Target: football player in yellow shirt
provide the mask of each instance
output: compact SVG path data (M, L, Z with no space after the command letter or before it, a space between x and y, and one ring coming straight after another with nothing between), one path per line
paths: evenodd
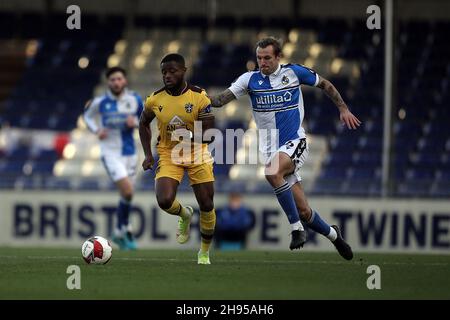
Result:
M184 207L176 199L177 188L183 178L186 170L200 209L200 221L201 247L198 253L198 264L210 264L209 249L214 231L216 219L213 200L214 190L213 160L207 148L207 141L203 141L203 132L214 126L214 117L211 112L210 100L203 89L188 84L185 79L186 66L183 56L176 54L168 54L162 60L160 66L163 78L164 87L147 98L140 118L139 129L140 138L145 155L145 159L142 165L144 170L152 169L154 162L151 147L151 137L150 122L157 117L159 133L157 147L159 159L156 171L156 194L158 205L167 213L178 216L177 243L184 243L188 241L193 210L191 207ZM193 129L198 120L202 130Z

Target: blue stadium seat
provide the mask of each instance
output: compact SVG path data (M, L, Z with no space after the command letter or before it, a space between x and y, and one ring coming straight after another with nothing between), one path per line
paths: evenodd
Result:
M436 183L433 192L429 195L433 196L442 197L446 197L446 198L450 197L450 180L441 180Z
M330 153L326 159L324 164L328 167L346 167L352 164L352 153L348 152L338 152L336 149L336 152L334 152Z
M373 168L381 166L382 156L382 154L378 152L357 152L353 157L353 165L355 166L369 168Z
M32 166L32 173L35 174L51 175L53 171L54 161L49 161L43 160L45 161L34 161L29 164Z
M373 183L369 180L352 180L348 183L343 184L342 191L346 194L344 195L353 196L366 196L370 193L370 189Z
M327 167L323 169L320 176L320 179L335 180L340 179L344 180L347 176L347 172L346 168L342 167L336 168L338 167Z
M30 151L28 146L20 146L16 148L6 157L12 161L24 161L24 160L29 158L30 154Z
M100 188L100 184L98 180L99 179L94 179L86 178L82 180L79 186L80 191L81 190L99 190Z
M405 183L400 183L398 186L397 193L399 196L412 197L425 197L429 195L431 187L431 183L429 182L423 182L417 183L419 182L410 183L412 182L409 182Z
M45 188L47 189L64 190L68 190L72 188L70 178L55 177L51 176L45 179L44 184Z
M376 168L372 167L353 167L348 171L348 176L351 180L352 181L356 180L371 181L376 178L380 179L378 175L377 177L377 170L373 170Z
M311 191L311 194L318 195L333 195L340 194L341 189L343 182L340 180L325 180L319 179L317 180L316 180Z
M231 165L221 164L220 165L216 164L215 166L214 164L214 175L220 177L218 176L226 177L224 178L228 177L228 175L230 168Z

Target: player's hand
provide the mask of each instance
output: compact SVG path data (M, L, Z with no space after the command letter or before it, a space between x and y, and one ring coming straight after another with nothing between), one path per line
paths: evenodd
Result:
M135 128L136 126L137 125L135 116L129 115L128 115L126 119L125 125L129 128Z
M105 128L101 128L103 129L100 129L97 133L98 138L101 140L105 139L106 137L107 139L108 134L108 130Z
M151 171L153 167L155 161L152 155L147 155L142 164L143 170L145 171L150 169Z
M341 111L340 115L340 119L343 125L345 125L349 128L347 129L356 129L361 125L361 121L355 116L347 109L343 110L345 111Z

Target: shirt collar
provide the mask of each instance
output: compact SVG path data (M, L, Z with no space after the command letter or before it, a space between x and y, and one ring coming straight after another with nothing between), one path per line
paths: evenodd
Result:
M281 64L279 64L277 69L271 74L270 75L266 75L261 72L260 72L261 74L264 78L268 76L272 76L271 75L275 76L275 77L279 75L281 70Z
M119 100L125 96L128 95L129 91L127 88L125 88L122 94L119 98L112 93L110 89L107 89L106 94L109 98L115 100Z
M179 95L174 95L176 96L180 96L187 92L189 90L190 86L188 82L186 81L185 80L185 85L183 89ZM173 96L171 92L169 90L165 89L166 93L170 95L171 96Z

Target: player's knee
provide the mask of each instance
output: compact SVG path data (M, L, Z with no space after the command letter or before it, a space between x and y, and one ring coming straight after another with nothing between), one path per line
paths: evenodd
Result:
M311 217L311 210L309 206L305 206L307 207L298 207L298 212L301 220L305 222L309 221Z
M283 175L279 173L270 173L266 171L265 176L266 180L272 185L276 185L283 181Z
M128 201L131 201L133 197L134 189L133 191L133 186L129 184L118 184L119 188L120 196L124 199Z
M202 200L200 204L199 202L199 207L201 211L205 212L209 212L213 210L214 208L214 204L212 200L210 199L204 199L206 200Z
M132 201L133 195L133 191L131 188L130 190L126 190L126 191L121 193L121 197L127 201Z
M162 196L157 196L157 200L158 204L161 209L165 210L169 209L172 205L174 200L174 198L169 195L164 195Z

